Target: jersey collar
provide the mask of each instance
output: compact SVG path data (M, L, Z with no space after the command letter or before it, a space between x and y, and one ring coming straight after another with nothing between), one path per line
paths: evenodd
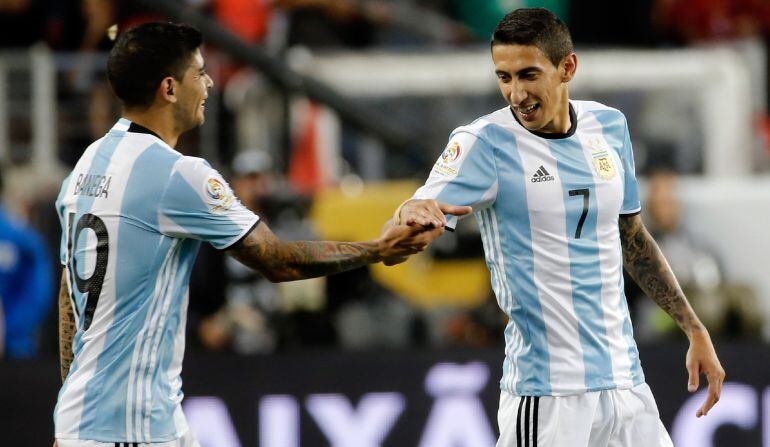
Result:
M151 130L134 122L130 122L130 124L127 130L127 132L139 133L143 133L152 135L161 140L162 140L162 138L154 132Z
M571 126L566 133L555 133L535 131L530 130L525 127L521 123L518 119L512 108L509 107L509 110L516 121L520 125L526 130L531 133L539 137L547 139L561 139L568 138L574 135L576 131L577 127L577 115L573 107L571 101L569 104L569 113L571 124Z

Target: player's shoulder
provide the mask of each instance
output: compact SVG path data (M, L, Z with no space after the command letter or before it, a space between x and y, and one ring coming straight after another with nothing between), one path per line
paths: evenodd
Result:
M175 161L168 183L167 189L186 189L191 188L196 191L202 188L216 188L227 189L227 183L219 172L211 166L209 162L202 158L182 155Z
M579 120L582 115L591 113L606 124L616 122L623 125L626 121L625 115L618 109L596 101L571 100L570 102L575 110Z
M175 161L174 165L173 172L177 172L183 175L188 176L208 175L210 173L214 170L208 161L202 158L198 157L183 155L180 154L179 158Z
M491 126L500 126L505 127L511 125L512 117L511 112L508 106L507 106L480 117L468 124L457 127L452 131L452 135L468 134L478 138L484 134Z

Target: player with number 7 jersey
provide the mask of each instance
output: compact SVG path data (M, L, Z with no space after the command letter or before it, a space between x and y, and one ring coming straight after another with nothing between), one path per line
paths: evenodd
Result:
M568 83L575 77L578 61L567 25L545 8L520 8L504 16L492 35L491 51L500 93L509 105L455 130L424 186L394 212L394 222L421 225L433 223L454 227L456 218L442 215L446 204L471 206L478 224L496 299L508 317L498 419L500 431L497 447L529 446L632 447L671 447L671 441L662 423L652 394L644 379L623 288L623 266L642 288L675 321L691 341L686 364L689 375L688 391L696 391L700 374L707 376L710 391L696 416L705 415L719 399L724 374L707 330L695 315L662 253L638 216L641 209L627 122L622 112L595 102L570 100Z
M644 379L623 293L620 240L618 236L618 215L639 213L640 204L625 116L616 110L595 102L569 101L572 126L566 133L533 133L521 126L508 106L455 130L444 153L437 161L425 185L415 193L413 199L434 199L444 202L473 206L499 306L511 317L506 332L506 356L501 388L517 395L566 395L616 387L626 388L643 383ZM446 223L452 228L454 218Z

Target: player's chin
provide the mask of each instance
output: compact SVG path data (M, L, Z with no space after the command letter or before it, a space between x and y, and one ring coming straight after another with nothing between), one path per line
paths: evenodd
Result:
M543 129L544 125L540 120L534 121L523 121L522 119L522 125L527 129L531 131L540 131Z
M204 122L205 120L201 117L194 117L194 119L191 119L183 126L184 132L190 131L196 128L201 126Z

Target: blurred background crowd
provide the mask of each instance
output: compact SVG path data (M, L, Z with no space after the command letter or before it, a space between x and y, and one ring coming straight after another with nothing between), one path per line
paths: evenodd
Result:
M487 46L492 29L505 13L517 7L548 7L570 25L581 63L572 95L617 106L628 115L644 197L643 215L696 308L715 337L770 341L770 285L763 268L770 260L770 248L764 235L770 202L767 43L770 38L770 2L763 0L634 0L612 8L597 0L198 0L176 1L64 0L0 0L0 175L3 187L0 205L0 347L5 358L57 356L56 301L60 228L53 205L60 183L87 145L103 135L121 113L105 79L104 66L114 33L146 20L184 20L202 28L207 41L204 56L215 86L206 105L207 124L182 138L178 151L206 158L225 175L239 198L285 239L373 239L393 210L423 182L452 129L504 105L495 84ZM275 285L211 247L203 247L192 275L188 348L258 354L315 347L350 349L497 345L503 343L504 316L493 299L476 224L467 218L455 233L443 236L428 251L397 267L374 266L327 278ZM673 323L627 279L626 284L638 341L646 344L680 336ZM249 46L235 46L232 34Z

